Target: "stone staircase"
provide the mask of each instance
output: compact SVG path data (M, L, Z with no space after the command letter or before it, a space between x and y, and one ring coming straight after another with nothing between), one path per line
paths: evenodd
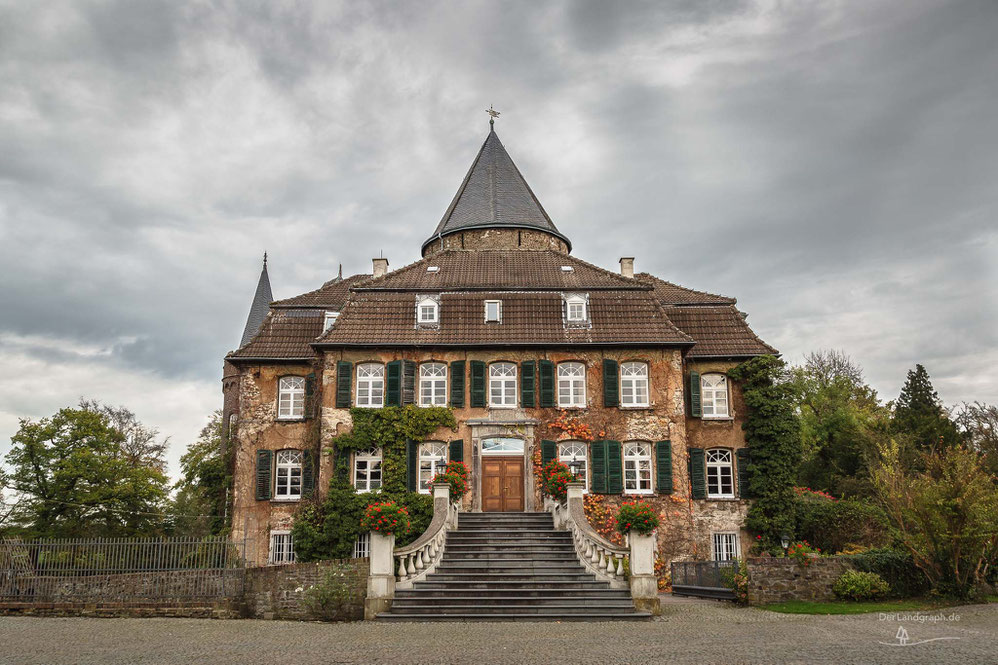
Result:
M648 620L651 614L636 611L629 590L613 588L587 571L579 561L570 534L555 530L551 514L546 513L463 513L459 515L458 528L447 533L443 557L435 570L409 589L396 590L392 609L377 616L382 621L591 621Z

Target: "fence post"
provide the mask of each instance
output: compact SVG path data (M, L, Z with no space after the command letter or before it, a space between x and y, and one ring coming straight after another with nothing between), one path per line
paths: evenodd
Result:
M633 530L628 532L628 539L630 550L630 585L631 593L636 609L650 612L656 615L660 613L660 605L658 597L658 582L654 572L654 566L656 547L656 536L655 532L645 535L640 534Z
M395 538L394 534L385 535L375 531L370 532L369 570L367 594L364 606L364 620L373 620L379 612L387 611L391 607L395 591L394 546Z

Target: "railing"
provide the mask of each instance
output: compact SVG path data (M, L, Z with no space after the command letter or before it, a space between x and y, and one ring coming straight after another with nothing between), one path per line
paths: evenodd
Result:
M242 591L243 552L240 546L221 536L204 538L139 538L0 540L0 601L12 602L57 601L71 602L78 599L125 600L136 599L221 597L233 595Z
M734 577L738 571L738 561L676 561L671 563L671 578L674 595L684 595L713 598L734 599Z
M458 503L450 501L448 485L433 485L434 509L432 520L426 531L415 541L407 546L395 548L393 555L395 564L393 568L396 572L396 587L401 588L411 588L412 584L432 571L436 566L443 554L447 532L456 526L458 507Z
M629 557L630 548L617 546L600 536L591 526L585 514L580 489L578 497L574 496L575 487L570 484L568 500L563 504L550 499L545 500L545 508L553 514L556 528L569 530L572 534L577 554L584 565L599 578L608 581L614 588L628 588L628 582L624 575L624 559Z

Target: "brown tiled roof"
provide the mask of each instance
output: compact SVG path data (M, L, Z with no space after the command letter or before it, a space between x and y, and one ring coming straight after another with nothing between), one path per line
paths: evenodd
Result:
M275 308L296 307L311 307L340 309L349 297L350 287L357 283L369 279L372 275L364 274L357 274L345 278L331 280L318 289L291 298L275 301L270 305Z
M591 291L589 308L592 326L588 328L567 328L562 315L563 298L560 292L465 292L441 294L440 323L437 329L417 328L415 324L416 294L401 292L357 292L344 308L337 322L319 341L320 345L436 346L496 346L575 345L596 344L689 345L693 342L669 321L662 307L648 291ZM486 299L502 299L502 323L484 322L484 303Z
M509 289L572 290L623 289L648 291L650 286L562 253L551 250L497 250L448 250L423 259L378 278L374 278L354 284L357 290L375 289L438 292L448 289L504 290ZM440 269L433 273L426 270L432 266ZM562 266L570 266L572 271L563 271Z
M243 360L263 358L282 359L312 358L315 354L310 344L323 332L324 318L324 311L320 309L272 309L256 335L250 342L226 357L231 360Z
M648 273L639 273L635 275L635 279L653 286L656 295L664 305L709 304L736 304L736 299L725 296L689 289L661 279Z
M665 308L668 316L678 328L695 340L696 344L689 352L689 357L739 357L778 353L776 349L763 342L751 329L739 311L732 304L721 306L669 306Z

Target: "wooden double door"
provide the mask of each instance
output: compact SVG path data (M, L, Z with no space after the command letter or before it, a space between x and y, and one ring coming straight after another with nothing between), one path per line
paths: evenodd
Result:
M487 512L503 512L524 511L524 458L511 456L482 456L482 511Z

